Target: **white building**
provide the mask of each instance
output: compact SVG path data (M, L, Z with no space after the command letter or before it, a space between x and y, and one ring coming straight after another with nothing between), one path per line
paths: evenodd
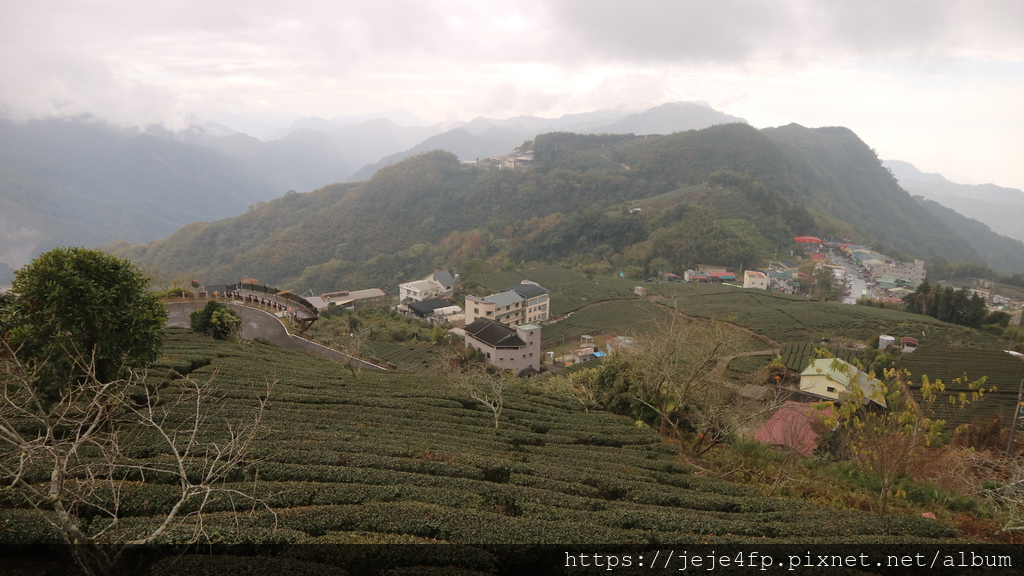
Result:
M813 360L807 368L801 373L799 385L800 391L814 396L837 401L842 400L843 395L850 392L853 385L861 389L865 403L872 402L885 407L885 399L880 396L881 382L858 369L849 363L842 360L829 358Z
M764 290L768 290L769 286L769 279L767 275L759 271L747 270L744 274L743 288L755 288Z
M399 285L399 302L404 303L412 301L423 301L435 298L447 298L453 295L455 285L459 280L458 275L453 275L447 271L436 271L422 280L404 283Z
M902 263L890 261L864 263L874 276L891 276L897 279L907 282L911 288L915 288L925 281L926 273L923 260L918 259L911 263Z

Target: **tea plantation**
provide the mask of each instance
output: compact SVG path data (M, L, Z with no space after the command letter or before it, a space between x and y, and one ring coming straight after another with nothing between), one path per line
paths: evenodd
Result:
M750 329L777 342L818 342L822 339L842 339L876 343L879 334L920 338L922 345L994 350L1006 348L1006 343L994 337L968 328L939 321L930 317L892 310L831 302L813 302L804 297L728 286L690 283L647 284L649 293L662 295L676 308L688 315L725 320Z
M504 289L517 284L524 280L529 280L537 283L551 292L551 309L555 317L562 316L590 304L612 300L637 300L633 290L638 281L607 277L599 277L591 278L559 266L549 266L542 268L520 272L503 272L483 275L472 278L477 284L493 291Z
M926 374L931 380L941 379L945 385L948 395L968 391L966 384L983 376L987 377L986 389L994 386L996 390L965 410L956 410L947 405L940 412L941 416L956 424L974 421L989 421L997 417L1007 423L1013 419L1013 410L1024 375L1024 361L1000 350L965 350L957 348L935 347L923 347L910 354L900 355L898 366L909 371L917 380ZM956 379L963 381L957 385Z
M906 516L883 516L829 508L796 499L763 497L756 489L700 476L650 429L638 428L625 418L601 411L581 412L570 399L539 392L524 383L507 392L498 430L490 410L438 377L364 371L355 380L344 367L308 354L289 352L258 342L220 342L181 331L170 332L159 365L151 370L149 382L172 394L180 383L174 372L190 372L193 379L211 379L225 403L217 418L246 419L269 380L274 383L266 416L266 433L247 465L236 474L233 486L261 497L269 508L235 513L240 503L220 502L204 519L206 532L222 543L248 544L247 554L274 550L273 567L289 561L310 573L340 573L331 565L351 565L354 555L370 553L362 548L331 554L326 547L296 544L454 543L468 546L444 555L443 565L458 566L470 573L519 573L525 568L495 551L512 544L520 553L536 545L616 545L676 547L700 543L936 543L956 536L952 528L938 521ZM130 538L146 526L153 526L174 497L175 487L152 479L126 483L115 538ZM55 536L8 491L0 494L0 540L8 545L54 541ZM191 527L185 526L166 536L171 544L188 537Z

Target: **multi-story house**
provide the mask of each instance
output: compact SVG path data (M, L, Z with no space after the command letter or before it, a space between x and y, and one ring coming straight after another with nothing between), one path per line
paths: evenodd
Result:
M868 267L872 274L876 276L891 276L907 283L912 288L916 288L925 281L926 273L923 260L918 259L911 263L906 263L890 261L885 261Z
M548 290L532 282L525 281L519 285L508 288L498 293L483 297L466 295L466 323L471 323L479 318L493 320L513 328L519 324L544 322L550 318L550 298Z
M765 290L769 290L769 278L764 272L751 270L744 271L744 279L743 288L755 288Z
M517 373L527 369L539 370L541 359L541 326L529 323L521 324L513 328L487 318L479 318L465 326L465 344L484 353L487 363L499 368L512 370Z

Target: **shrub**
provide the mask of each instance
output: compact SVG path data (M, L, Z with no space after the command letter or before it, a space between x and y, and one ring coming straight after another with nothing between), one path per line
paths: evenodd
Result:
M193 312L190 316L190 327L194 332L206 334L218 339L226 339L240 331L242 323L240 316L222 303L215 301L209 301L203 309Z

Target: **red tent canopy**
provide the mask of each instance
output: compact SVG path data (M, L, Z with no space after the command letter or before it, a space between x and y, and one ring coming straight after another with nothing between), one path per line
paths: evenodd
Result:
M816 243L821 244L822 242L819 238L811 236L798 236L794 237L794 241L798 243Z

